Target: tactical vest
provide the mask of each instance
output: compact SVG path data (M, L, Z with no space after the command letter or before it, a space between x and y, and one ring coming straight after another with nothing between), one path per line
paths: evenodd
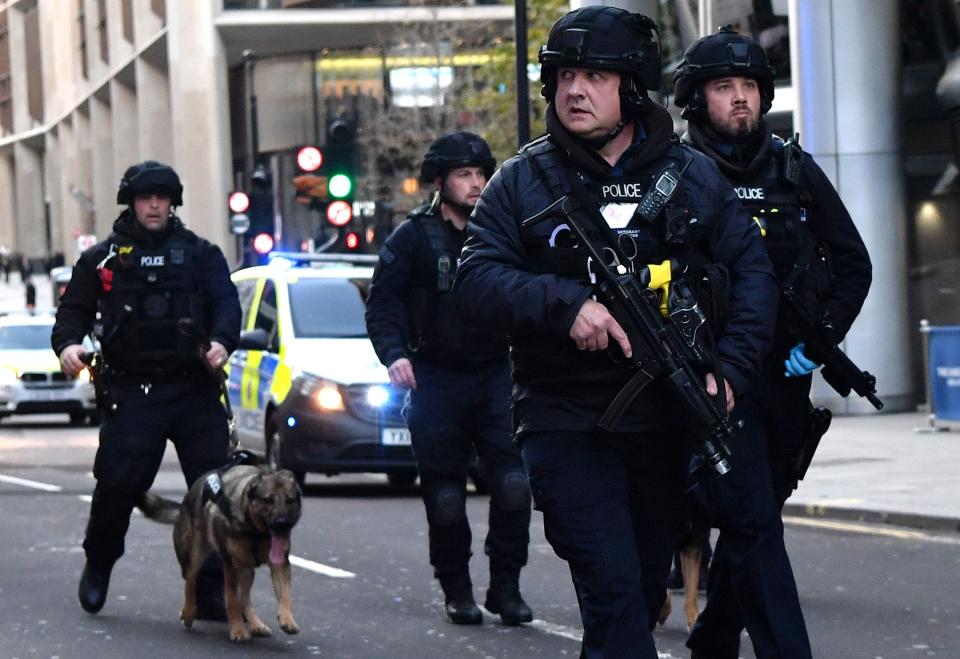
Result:
M459 260L459 251L451 245L448 227L438 211L428 206L421 206L411 212L409 219L415 223L431 250L431 264L436 270L429 285L418 281L411 292L410 327L410 343L408 347L411 351L435 358L451 358L463 348L463 325L455 308L451 291Z
M647 265L671 259L681 264L715 330L720 330L726 320L729 277L724 266L712 264L708 254L706 228L699 224L688 205L680 178L690 160L676 139L665 156L637 173L606 182L587 184L587 190L598 206L611 203L630 203L638 206L624 228L613 231L620 251L629 260L628 269L636 273ZM597 282L587 254L576 245L576 237L564 224L554 228L547 245L540 237L525 233L521 236L530 257L528 266L533 272L559 274L595 286ZM550 191L554 200L572 192L553 144L544 136L528 144L521 152ZM665 173L678 173L673 194L662 201L659 208L650 206L648 192L660 183ZM610 245L610 234L595 227L593 222L584 216L582 224L593 242ZM607 252L612 255L614 251L608 247Z
M810 200L802 185L799 166L792 166L790 162L799 163L802 156L799 145L792 141L785 143L775 135L771 149L772 153L764 167L749 181L735 184L734 189L744 206L763 229L764 243L780 286L791 285L798 291L810 310L814 311L819 300L823 300L829 291L832 276L826 247L818 244L809 224L807 210Z
M105 292L100 304L103 321L103 348L107 362L121 371L150 372L173 370L184 367L197 361L198 340L177 325L182 320L188 320L201 328L205 328L198 261L202 244L200 240L174 235L158 247L147 247L136 244L128 238L114 234L110 241L110 250L116 253L105 265L113 274L110 290Z
M815 241L809 229L806 205L807 200L801 191L798 171L790 174L790 178L784 170L785 146L783 141L775 137L767 163L749 182L731 182L740 201L763 230L765 246L774 268L779 283L784 283L798 260L809 256ZM789 144L786 148L796 148Z

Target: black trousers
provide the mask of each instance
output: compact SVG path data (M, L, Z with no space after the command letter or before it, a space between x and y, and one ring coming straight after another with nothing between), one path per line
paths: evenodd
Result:
M597 431L585 433L572 432L532 433L523 435L521 446L536 508L543 512L545 535L558 556L569 564L584 628L581 657L589 659L635 657L657 659L652 631L666 591L666 583L680 519L682 496L690 454L683 433L611 434Z
M112 565L124 552L124 538L129 525L130 516L139 495L150 488L160 467L168 438L175 445L183 474L188 486L204 473L222 466L226 462L229 438L225 412L219 400L220 389L212 378L158 381L153 383L123 382L117 388L119 403L116 411L106 413L100 430L99 445L94 464L95 487L83 546L89 562L100 565Z
M733 442L732 471L721 477L706 473L698 481L695 504L720 531L707 584L707 602L686 644L705 657L720 659L736 658L739 652L741 631L746 626L757 658L806 659L812 654L794 577L784 543L781 511L783 500L777 493L785 488L791 472L791 462L800 444L811 378L784 378L782 363L767 369L746 398L738 402L735 414L745 425Z
M466 483L472 446L476 449L482 476L490 492L488 532L483 549L490 559L491 580L515 581L527 561L531 510L529 490L519 450L512 440L510 409L512 385L508 362L504 360L468 369L450 369L427 363L414 364L417 388L411 391L406 413L418 466L429 531L429 556L435 575L446 589L468 587L472 536L466 513Z

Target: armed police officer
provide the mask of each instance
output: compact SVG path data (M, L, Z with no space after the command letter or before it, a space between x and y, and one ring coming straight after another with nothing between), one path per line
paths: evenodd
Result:
M675 278L686 270L694 282L712 272L716 297L729 317L716 343L719 369L696 378L718 407L729 410L752 377L772 337L776 286L758 231L711 160L677 142L669 114L649 99L647 91L661 87L659 34L652 19L613 7L588 6L568 13L555 23L539 55L548 134L524 147L519 155L505 162L481 194L470 225L458 278L458 297L466 312L509 332L514 383L514 422L536 507L543 512L546 537L571 570L584 626L583 657L657 657L651 631L663 599L683 488L691 455L684 427L685 414L665 377L654 378L633 400L612 430L600 429L606 411L625 384L641 376L650 346L629 341L621 320L593 296L603 293L596 264L570 229L573 218L602 250L611 269L639 273L657 263ZM575 209L534 224L523 222L566 197Z
M683 140L712 158L732 184L757 223L763 227L764 241L781 288L831 332L834 343L840 343L860 310L871 283L871 264L862 239L832 184L795 139L785 142L773 134L763 117L770 110L774 94L773 72L761 45L726 26L690 46L676 72L675 101L690 124ZM695 657L738 657L740 630L746 625L758 657L809 657L810 649L793 577L783 544L779 512L798 481L797 464L813 427L809 397L812 372L819 366L802 341L787 330L788 302L781 302L774 346L748 399L743 402L753 459L771 467L740 470L752 480L743 490L748 494L753 517L728 509L721 513L729 526L721 529L709 582L707 603L688 641ZM721 506L739 496L722 479L713 494ZM759 531L757 520L766 519Z
M150 487L160 467L168 438L174 443L187 484L227 461L228 428L218 383L211 373L222 366L239 340L241 309L225 257L219 248L186 229L174 209L182 204L182 185L174 169L154 160L129 166L121 179L116 202L125 206L108 238L81 254L59 307L51 341L65 373L76 374L85 367L84 337L91 332L99 339L103 361L95 371L103 419L94 469L96 481L84 543L86 562L79 585L80 605L94 614L104 606L113 565L122 555L131 512L140 495ZM212 561L199 577L198 610L205 619L224 619L222 570Z
M417 208L385 241L372 281L366 309L367 329L381 362L387 366L392 386L410 391L407 414L428 522L430 562L444 592L447 618L455 624L479 624L483 617L474 600L469 569L471 533L466 514L466 481L472 446L476 449L484 482L490 487L489 529L484 547L490 562L490 583L484 607L500 616L504 625L515 625L532 620L532 612L519 593L519 574L526 562L531 508L529 491L519 451L513 442L510 424L510 378L506 335L465 323L456 309L451 291L466 233L467 219L496 164L487 143L474 133L458 132L434 140L422 163L421 180L436 187L431 204Z

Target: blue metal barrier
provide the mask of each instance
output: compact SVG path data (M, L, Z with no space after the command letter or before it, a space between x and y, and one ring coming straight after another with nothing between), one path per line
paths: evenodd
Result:
M929 377L931 413L938 419L960 421L960 326L930 326L928 330L929 334Z

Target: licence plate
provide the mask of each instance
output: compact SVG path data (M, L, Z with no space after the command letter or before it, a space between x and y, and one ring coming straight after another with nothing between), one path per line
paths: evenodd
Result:
M409 429L405 428L386 428L382 430L381 443L386 446L411 446L411 437Z
M66 392L55 390L27 390L24 396L26 400L33 401L55 401L64 400L66 397Z

